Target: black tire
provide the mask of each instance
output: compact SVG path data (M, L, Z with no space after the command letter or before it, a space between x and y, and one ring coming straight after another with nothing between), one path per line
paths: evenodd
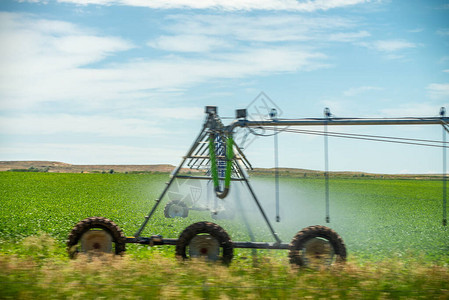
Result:
M83 220L77 223L70 233L68 237L67 243L67 247L70 258L75 258L77 254L80 250L79 244L83 235L88 231L92 229L100 229L105 231L112 237L112 241L115 245L114 253L117 255L121 255L125 251L125 247L126 239L124 235L122 230L112 221L106 218L100 217L91 217Z
M170 218L179 217L186 218L188 215L189 210L184 202L180 200L173 200L166 204L166 205L164 209L164 215L166 218Z
M341 263L345 261L347 256L346 247L341 237L333 230L327 227L319 225L315 225L303 229L296 234L289 245L289 254L290 262L295 265L316 268L324 267L334 263ZM325 253L326 249L322 245L315 253L314 250L308 250L307 245L314 242L317 242L330 248L330 253ZM319 265L310 263L308 257L314 258L318 261ZM329 256L325 263L323 260L325 254Z
M217 240L221 251L221 255L219 258L224 265L229 265L233 257L233 244L229 236L225 230L217 224L210 222L197 222L187 227L180 235L176 245L176 256L183 259L188 259L187 248L194 237L203 233L208 234Z

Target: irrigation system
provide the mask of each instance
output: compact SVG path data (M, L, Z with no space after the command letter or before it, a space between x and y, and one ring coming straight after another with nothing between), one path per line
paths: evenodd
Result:
M284 119L278 118L276 109L272 109L267 120L248 120L246 109L236 110L235 120L226 126L218 114L216 106L206 106L205 111L206 117L199 134L182 160L172 173L166 186L139 228L132 237L126 237L116 224L108 219L100 217L88 218L79 222L70 233L68 243L69 253L72 258L78 253L90 251L124 253L126 243L133 243L149 245L169 245L176 246L176 256L183 258L195 257L199 256L228 263L232 260L233 248L270 249L284 249L289 251L289 257L292 264L311 266L326 265L346 259L346 248L342 239L336 232L325 226L310 226L299 231L289 243L284 243L274 229L250 182L246 170L252 169L251 164L235 141L234 136L237 128L247 128L251 134L266 136L274 136L275 172L276 221L280 221L279 210L279 192L278 147L277 135L282 132L289 132L303 134L320 135L324 137L326 223L330 221L329 206L328 136L334 137L436 147L442 148L442 203L443 213L442 220L443 226L447 226L447 191L446 150L448 146L446 135L449 131L448 119L445 108L441 108L439 117L411 118L334 118L329 109L325 109L323 118ZM212 222L197 222L187 227L178 238L165 238L159 235L143 237L142 233L150 220L154 215L170 188L177 179L204 180L213 184L214 198L225 199L232 188L232 182L241 182L247 189L258 210L262 216L273 238L273 242L233 241L224 229ZM327 130L330 126L343 126L380 125L442 125L442 141L357 134L341 133ZM193 205L189 206L179 199L167 203L163 212L167 218L187 217L189 210L200 210ZM304 130L300 128L306 126L322 126L324 130ZM192 175L181 171L186 168L200 170Z

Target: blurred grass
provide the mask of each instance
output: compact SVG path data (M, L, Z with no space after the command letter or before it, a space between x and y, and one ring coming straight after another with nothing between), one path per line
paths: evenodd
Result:
M91 258L81 256L78 260L70 260L60 253L56 241L46 234L25 238L21 243L21 252L7 255L0 253L0 299L303 299L449 299L449 265L424 262L418 257L410 257L406 259L386 259L377 263L364 261L353 258L344 265L335 266L325 270L298 269L289 265L285 258L280 258L258 255L244 259L238 257L229 267L197 260L181 262L161 250L143 251L138 254L127 254L122 257L107 256Z

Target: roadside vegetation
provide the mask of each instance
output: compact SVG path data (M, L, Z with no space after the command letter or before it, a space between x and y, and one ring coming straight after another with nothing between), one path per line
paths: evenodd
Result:
M122 257L107 256L90 258L82 256L75 260L69 260L53 240L47 234L25 238L21 243L20 250L13 255L0 254L0 299L94 299L98 298L119 299L295 299L303 298L324 299L449 299L449 269L447 265L430 263L419 257L408 257L385 259L381 262L364 261L353 257L344 265L333 266L329 269L317 270L300 269L290 266L285 258L260 255L245 258L239 257L228 267L199 260L180 262L166 252L155 249L148 251L135 251Z

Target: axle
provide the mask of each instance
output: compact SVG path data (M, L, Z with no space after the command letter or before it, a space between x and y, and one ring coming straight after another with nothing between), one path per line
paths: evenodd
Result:
M167 238L163 238L163 237L159 235L148 237L137 237L139 238L131 237L126 237L126 243L131 243L148 245L152 246L163 245L167 245L176 246L178 239ZM290 245L286 243L279 243L257 242L248 242L237 241L233 242L233 248L239 248L262 249L267 249L288 250Z

